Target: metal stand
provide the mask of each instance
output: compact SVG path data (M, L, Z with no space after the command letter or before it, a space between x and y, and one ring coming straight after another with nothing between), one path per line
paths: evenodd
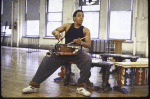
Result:
M28 40L28 49L27 53L38 52L39 52L39 37L29 37ZM31 49L32 48L34 49Z

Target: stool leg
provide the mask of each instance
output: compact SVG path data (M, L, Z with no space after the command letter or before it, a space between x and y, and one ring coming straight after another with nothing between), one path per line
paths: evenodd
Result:
M65 73L63 81L64 85L73 85L73 86L77 84L74 82L72 77L71 76L71 64L69 63L65 65Z
M71 65L69 69L70 71L70 75L73 76L74 74L75 73L71 72Z
M102 88L97 92L104 93L112 89L110 86L109 81L108 83L110 73L109 72L111 66L105 66L107 67L103 67L103 73L102 80L103 78Z
M58 74L60 77L55 78L54 81L61 81L64 77L64 72L65 66L62 65L61 68L61 72L58 73Z
M70 74L71 71L70 70L71 67L69 66L67 65L69 64L65 65L65 73L63 81L64 85L68 85L69 84Z
M107 61L107 57L101 56L101 57L103 61ZM101 67L101 69L99 73L103 73L103 67Z
M101 71L100 69L99 73L103 73L103 67L101 67Z
M125 80L127 76L126 75L126 69L125 72L123 72L124 68L120 68L119 66L118 71L118 78L117 85L113 87L115 91L116 90L117 90L123 93L127 94L128 92L126 88L123 88L124 83L123 78L122 76L125 75Z

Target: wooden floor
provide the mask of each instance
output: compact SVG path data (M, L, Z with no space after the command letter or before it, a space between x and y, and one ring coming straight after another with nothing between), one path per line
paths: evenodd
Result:
M76 86L64 86L59 82L54 82L54 78L57 78L60 71L60 68L55 72L47 79L42 83L40 88L39 93L26 94L22 94L22 92L21 92L23 88L27 87L30 81L36 72L40 63L48 50L40 50L40 52L25 53L29 50L24 48L7 47L1 46L1 93L2 97L85 97L76 93ZM120 92L113 89L111 91L104 93L99 93L95 91L91 90L89 90L91 93L91 97L147 97L148 95L148 87L150 86L146 85L148 86L141 86L127 87L129 92L128 94L124 94ZM101 79L102 74L98 72L102 69L99 67L95 67L91 69L91 74L90 81L94 83L95 86L101 86L102 82L102 77ZM72 66L72 72L76 74L73 76L74 81L77 81L80 75L79 74L80 71L74 63ZM114 87L116 84L117 76L118 78L117 74L111 74L109 80L110 85L111 83L111 87ZM148 59L146 58L141 58L137 60L140 61L148 61ZM111 71L113 68L112 66Z

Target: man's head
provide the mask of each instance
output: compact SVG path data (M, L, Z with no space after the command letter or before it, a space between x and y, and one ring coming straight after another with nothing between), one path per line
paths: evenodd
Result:
M82 24L84 15L82 10L76 10L73 15L73 21L79 23L77 24Z

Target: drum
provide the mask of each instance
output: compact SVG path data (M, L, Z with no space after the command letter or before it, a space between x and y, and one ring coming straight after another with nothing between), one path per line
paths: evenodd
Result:
M78 55L78 53L81 48L81 47L77 45L73 45L61 44L56 44L55 47L56 53L55 51L56 55Z

